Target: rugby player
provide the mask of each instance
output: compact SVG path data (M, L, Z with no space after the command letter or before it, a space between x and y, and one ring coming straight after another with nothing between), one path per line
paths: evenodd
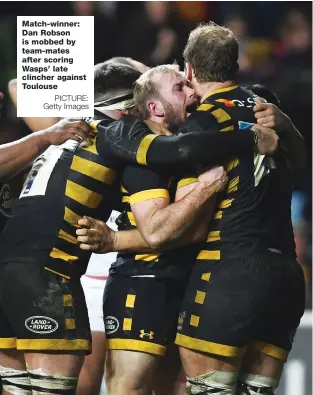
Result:
M140 394L152 387L155 394L173 394L173 389L165 386L160 376L158 388L154 386L159 359L165 354L167 345L173 343L178 311L184 288L184 279L188 274L188 262L184 264L181 259L178 266L174 260L170 266L162 254L139 251L120 253L116 262L111 267L110 276L105 289L103 308L107 340L106 379L109 394ZM209 189L204 188L202 179L198 182L194 190L185 196L182 191L188 185L196 182L197 178L191 177L178 181L180 201L172 204L170 193L171 188L175 194L177 182L171 183L169 175L159 174L147 168L129 165L124 171L122 178L123 201L125 205L123 212L125 217L123 221L126 230L138 227L147 241L146 247L152 246L157 249L166 248L165 244L171 247L186 243L186 233L191 234L195 237L187 236L190 243L202 240L206 230L197 223L197 232L188 228L193 224L192 219L203 206L211 195L219 189L223 183L220 179L222 172L217 178L214 171ZM184 98L184 111L195 101L194 90L185 85L180 93ZM166 111L162 117L154 117L151 121L166 122ZM182 79L178 71L173 67L171 72ZM174 90L171 99L175 99L176 94ZM180 235L175 234L180 229ZM169 240L175 235L175 240Z
M234 154L237 151L247 150L247 147L251 147L253 144L251 138L250 136L249 138L241 139L237 139L235 143L234 141L231 149L226 149L224 155L229 155L230 151L234 150ZM120 112L119 117L120 115L121 117L121 111L119 111L118 107L117 105L116 110L114 110L114 106L114 105L118 103L118 101L119 97L115 99L115 103L113 103L113 108L112 107L112 103L109 103L110 108L107 110L111 111L113 109L115 112L115 114L111 112L111 116L110 119L113 120L112 117L116 117L118 112ZM124 79L126 78L127 79L124 74L124 78L118 77L116 81L113 82L117 84L117 90L120 88L121 84L125 83ZM179 153L181 150L182 145L179 145L179 141L173 140L172 139L172 143L174 142L176 146L176 151ZM258 145L260 148L264 147L264 142L268 144L268 142L265 138L262 144L262 137L258 143ZM125 109L125 104L128 105L129 103L128 99L126 96L126 100L123 100L123 105L119 108L121 108ZM100 113L98 112L96 116L101 119L106 118L106 121L108 121L108 117L104 116ZM101 94L103 93L103 89L113 81L108 80L110 81L104 86L100 86ZM219 139L219 135L215 136L214 135L214 139L208 139L206 143L208 143L207 144L215 139ZM106 98L103 96L96 98L96 102L99 98L99 101L104 101L102 100ZM153 159L155 155L154 153L149 159L153 164ZM160 144L156 144L162 149L163 142L160 142ZM130 91L128 89L125 95L129 96ZM134 160L133 153L132 151L131 154L132 155L130 159ZM185 163L186 159L186 154L183 159L183 163ZM99 110L106 113L106 109L102 109ZM232 139L227 139L229 140L228 146L232 141ZM195 147L194 146L193 151L194 149L193 154L195 157ZM39 362L35 360L35 364L40 363L40 359ZM121 92L118 92L118 96L119 94L120 96ZM10 259L14 259L10 255ZM145 133L142 137L142 138L145 137ZM178 157L177 153L176 155L176 159ZM273 142L271 142L271 145L273 145ZM52 258L56 260L58 259L56 258ZM56 343L54 347L57 347ZM122 92L122 97L123 95L124 92ZM49 372L51 371L48 368ZM108 98L110 99L110 95ZM226 143L226 139L224 139ZM185 148L185 144L184 142L184 146ZM125 155L123 155L124 159ZM31 182L32 184L32 180L30 180ZM32 124L29 125L32 126ZM36 168L35 171L37 171ZM38 344L37 347L39 347ZM72 351L75 352L75 350ZM19 363L18 366L20 366ZM265 135L266 137L266 132ZM14 229L14 224L13 227ZM101 366L100 369L101 371Z
M36 160L23 189L13 216L9 221L1 238L1 274L0 297L1 313L0 354L1 373L6 389L22 388L30 393L32 389L38 392L74 393L83 357L90 350L90 333L86 307L79 279L84 272L91 253L79 250L74 237L77 223L82 214L107 219L113 207L111 203L114 183L124 167L124 160L137 161L138 147L142 157L144 150L141 141L152 132L143 132L135 142L121 150L121 135L112 135L104 128L90 143L80 145L75 141L70 141L58 147L51 147ZM102 112L101 119L109 124L132 108L130 95L132 85L139 75L135 69L115 65L107 68L106 78L115 73L116 79L110 92L109 84L113 79L103 78L108 91L102 91L98 104ZM186 148L186 139L168 139L176 148L176 158L184 163L195 157L195 150L204 140L209 147L213 140L221 140L217 132L211 139L189 133L187 140L191 146L187 154L181 152L182 147ZM232 148L227 148L222 156L232 151L241 152L255 145L255 133L247 132L247 139L223 139L233 143ZM272 135L265 132L263 142L261 133L256 145L264 150L264 142L271 150L276 142ZM131 140L128 135L122 135L127 143ZM110 110L111 117L103 114ZM202 158L207 159L202 148ZM125 83L129 83L129 89L125 89Z
M193 259L174 259L174 254L168 261L166 255L154 254L140 254L120 254L117 261L111 268L111 275L106 288L104 298L104 314L108 340L107 381L110 394L138 394L148 388L151 381L155 379L158 356L165 354L166 346L172 342L173 329L177 320L177 313L184 287L184 280L176 280L187 277ZM138 226L145 240L155 248L162 248L180 228L175 225L174 216L167 218L167 222L158 220L159 216L167 215L170 200L167 191L168 177L161 176L147 169L131 166L126 168L123 177L124 200L127 206L126 229ZM172 126L179 126L186 117L186 106L195 93L186 83L175 66L160 66L143 75L136 84L135 97L140 95L139 108L142 118ZM77 230L79 241L83 243L87 241L84 230ZM195 177L182 181L184 188L190 183L195 183ZM172 393L168 387L163 387L159 393ZM86 220L81 220L78 224L88 226ZM150 297L147 290L151 288L155 289ZM216 127L212 116L212 128ZM120 250L124 249L118 242ZM154 299L157 294L160 299ZM188 241L192 241L190 234ZM159 101L154 97L160 97Z
M88 226L93 228L91 233L85 230L83 234L81 229L77 233L88 235L84 240L84 247L89 248L95 249L99 252L108 251L107 243L115 243L111 241L117 238L112 236L108 235L104 226L98 223L93 223L92 225L90 222ZM259 119L263 119L264 122L275 121L279 118L282 124L284 122L284 128L292 128L292 124L290 120L286 118L284 114L276 110L275 111L275 117L268 119L265 117L269 115L272 117L271 109L275 108L270 104L266 103L255 106L255 111L261 111L262 115ZM174 124L176 119L181 115L181 111L177 111L177 107L170 106L169 103L173 103L173 99L167 102L167 106L168 114L172 114L172 118L170 123ZM152 98L145 97L145 101L143 101L141 106L142 114L144 118L148 116L146 111L149 109L147 100ZM166 87L171 87L170 79L169 77L167 81L163 82ZM160 83L157 85L162 87L161 78L156 80ZM117 370L119 366L120 361L116 362ZM137 375L138 377L142 373L141 369ZM82 226L87 224L87 222L82 222ZM112 293L112 289L106 292L108 293ZM181 83L179 76L177 82ZM124 348L128 347L127 346L125 341ZM129 334L130 338L134 334ZM264 114L264 111L268 111L268 112ZM202 116L200 112L200 120ZM134 312L134 317L137 314ZM127 378L127 373L124 373ZM180 321L183 320L181 316ZM111 320L109 324L112 324ZM133 376L131 380L134 380ZM112 249L117 248L116 246ZM176 114L174 113L176 109ZM130 374L133 375L133 372Z
M0 145L0 195L1 199L0 220L0 233L11 214L12 197L9 180L29 166L32 162L38 156L51 145L60 145L68 140L83 141L91 133L91 129L82 121L63 120L52 126L44 130L39 131L29 136L25 137L13 142Z
M90 351L90 331L85 301L79 278L85 271L90 255L80 250L74 237L78 219L83 215L93 213L96 218L107 219L113 207L113 185L117 180L123 164L115 155L111 154L109 146L104 143L105 137L101 132L88 143L79 145L76 141L70 141L58 147L52 146L36 160L23 189L13 215L8 221L0 239L1 249L0 303L1 307L0 362L4 388L10 392L21 388L39 393L75 393L77 379L84 357ZM108 84L112 72L117 77L110 95L115 98L120 95L120 85L124 83L124 90L131 91L132 85L141 73L128 66L115 67L105 69L108 78L102 77ZM115 120L102 114L101 119L106 119L108 123ZM128 111L123 103L121 108L124 112ZM115 110L110 116L119 117Z
M234 394L239 380L238 395L273 394L278 384L284 363L292 346L293 338L304 310L304 282L302 270L296 259L290 213L292 177L288 163L290 156L281 148L273 158L251 153L233 160L226 165L230 181L211 223L207 240L202 247L192 272L181 310L176 343L180 346L183 365L188 378L187 385L190 394ZM238 68L238 41L230 30L211 23L197 28L190 35L184 53L187 74L201 99L201 104L198 108L198 112L211 112L216 118L221 130L233 133L239 121L250 123L254 122L255 97L234 82ZM286 130L282 141L290 145L291 138L298 140L302 137ZM249 352L243 357L249 347Z

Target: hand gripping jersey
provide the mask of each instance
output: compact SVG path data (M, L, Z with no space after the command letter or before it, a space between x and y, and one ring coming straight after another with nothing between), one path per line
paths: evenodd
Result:
M51 146L40 156L35 161L16 204L11 218L8 222L0 239L1 257L1 262L17 262L34 263L66 277L84 274L91 253L80 249L76 239L76 232L78 220L85 215L101 219L106 221L111 213L114 190L114 186L118 181L122 168L122 163L116 156L111 153L109 145L105 143L103 133L99 132L95 138L89 143L80 144L70 140L60 146ZM113 121L106 118L107 124Z
M76 238L77 221L85 215L106 221L114 207L114 202L118 202L114 187L118 182L126 163L148 165L155 169L172 174L175 170L181 173L183 168L200 163L217 163L239 153L250 151L254 143L254 135L250 132L236 136L218 133L215 121L209 125L212 134L198 131L196 123L189 119L181 126L188 132L179 136L157 136L149 131L145 124L134 117L126 117L115 123L112 119L97 113L96 120L101 120L96 137L89 142L80 145L76 142L69 141L60 146L51 146L35 161L12 215L6 226L0 239L1 258L0 263L13 262L34 263L66 277L84 274L91 253L79 249ZM207 118L214 119L211 114L207 114Z
M132 206L141 202L158 198L168 198L170 203L174 202L176 190L181 187L197 182L198 178L193 174L190 176L174 178L167 175L163 175L141 166L135 166L131 165L126 167L122 177L122 187L121 185L123 208L123 213L118 220L119 230L128 230L137 228L136 219L132 212ZM119 253L116 262L113 263L110 270L110 274L118 274L128 276L144 276L168 278L186 278L190 271L192 264L195 262L196 254L194 246L186 246L178 249L163 253L156 252L150 253Z
M215 260L233 258L239 258L271 249L280 251L295 258L295 249L290 211L292 184L292 178L284 157L280 151L272 158L252 152L234 159L225 163L229 178L229 182L226 190L222 195L213 219L210 224L210 231L201 251L198 255L198 260ZM220 132L232 134L244 134L254 121L253 107L255 103L254 98L249 92L238 86L214 91L206 98L198 108L198 112L210 112L216 119L219 125ZM239 121L244 121L240 130L236 129Z

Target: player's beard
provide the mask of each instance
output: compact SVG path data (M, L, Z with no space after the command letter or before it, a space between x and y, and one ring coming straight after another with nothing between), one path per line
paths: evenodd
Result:
M167 126L170 131L174 134L176 134L181 123L185 120L184 117L183 113L177 114L174 109L171 103L163 99L162 102L164 110L164 122Z

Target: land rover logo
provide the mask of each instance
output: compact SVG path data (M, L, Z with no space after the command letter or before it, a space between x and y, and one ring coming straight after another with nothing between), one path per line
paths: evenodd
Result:
M105 333L108 334L112 334L116 332L118 330L119 326L119 322L116 317L110 316L106 316L104 320L105 326Z
M51 333L57 330L58 328L58 324L54 319L44 316L32 316L25 320L25 327L32 332L40 334L44 334Z

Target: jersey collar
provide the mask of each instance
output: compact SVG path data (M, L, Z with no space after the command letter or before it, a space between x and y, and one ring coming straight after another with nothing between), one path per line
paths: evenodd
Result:
M239 87L237 86L239 85L234 85L230 87L217 89L212 91L205 96L203 100L201 100L201 104L202 103L209 97L216 94L229 91L233 90Z

